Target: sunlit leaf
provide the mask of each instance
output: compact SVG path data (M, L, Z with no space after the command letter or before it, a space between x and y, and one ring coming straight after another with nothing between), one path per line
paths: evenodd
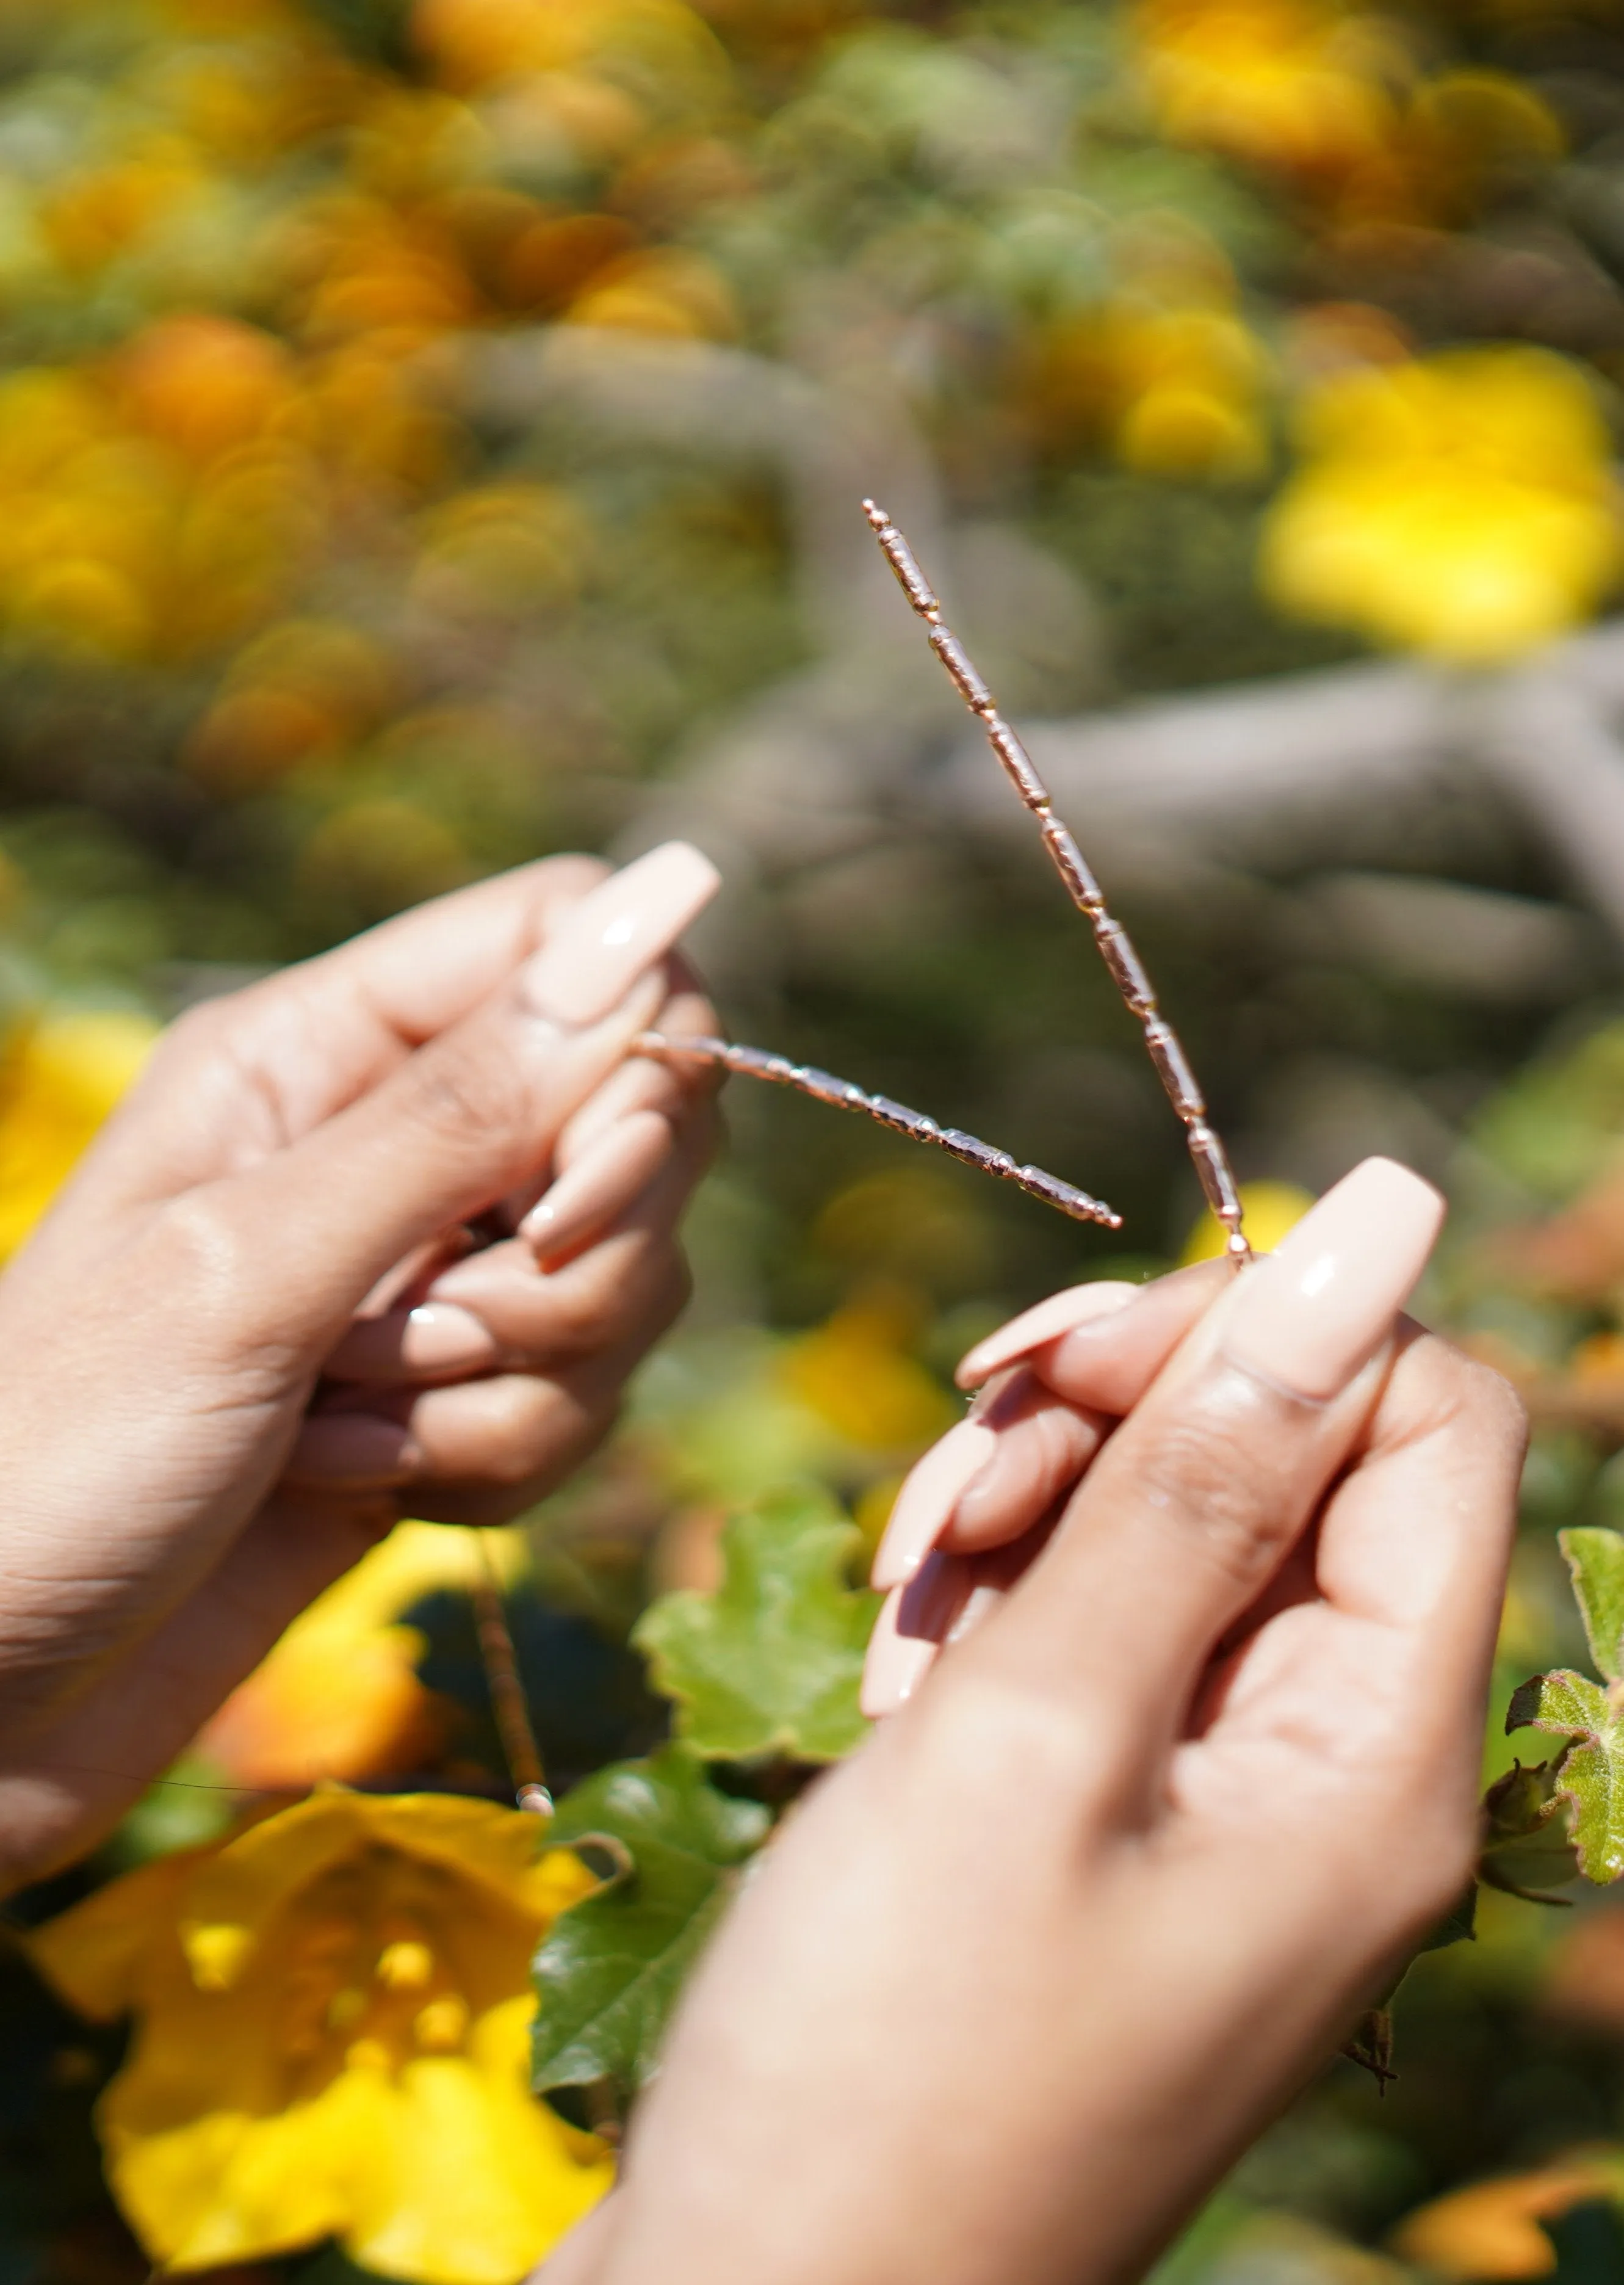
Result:
M649 1658L655 1685L676 1702L678 1732L706 1757L744 1760L779 1754L810 1762L834 1761L851 1750L866 1732L857 1698L863 1658L881 1598L847 1583L846 1568L861 1536L827 1494L809 1487L783 1494L732 1519L724 1535L725 1580L713 1595L686 1591L668 1596L645 1614L632 1638Z
M672 1744L649 1758L602 1770L575 1789L561 1805L551 1839L563 1846L604 1835L626 1859L603 1887L557 1919L533 1963L540 2005L534 2037L534 2074L537 2091L608 2081L621 2095L633 2093L650 2075L679 1991L740 1877L738 1869L763 1841L771 1819L760 1803L727 1796L710 1784L701 1759L685 1746Z
M1624 1874L1624 1711L1615 1702L1612 1690L1570 1671L1554 1671L1525 1683L1513 1696L1505 1719L1508 1732L1528 1725L1572 1740L1554 1772L1554 1792L1571 1807L1573 1836L1580 1869L1589 1880L1608 1883Z
M1620 1677L1624 1639L1624 1535L1601 1527L1572 1527L1558 1534L1558 1543L1570 1567L1594 1662L1604 1680L1614 1681Z

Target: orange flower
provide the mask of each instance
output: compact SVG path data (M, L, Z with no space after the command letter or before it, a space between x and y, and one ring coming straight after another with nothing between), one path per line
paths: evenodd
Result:
M426 1645L420 1631L402 1622L402 1614L423 1597L439 1589L470 1590L482 1573L474 1534L452 1527L404 1522L303 1613L204 1729L197 1747L207 1760L243 1787L299 1787L324 1779L379 1777L426 1767L443 1740L443 1708L419 1680L415 1668ZM522 1533L505 1530L486 1535L504 1576L516 1576L525 1557Z

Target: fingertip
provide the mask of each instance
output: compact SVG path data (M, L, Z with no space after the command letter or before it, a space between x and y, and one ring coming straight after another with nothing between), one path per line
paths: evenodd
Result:
M518 1232L544 1267L554 1261L622 1214L655 1177L669 1156L675 1138L670 1120L659 1111L647 1109L632 1111L594 1137L582 1154L563 1171L521 1221Z
M1119 1312L1145 1290L1126 1281L1100 1279L1072 1287L1051 1296L1025 1311L968 1351L957 1368L954 1379L962 1389L975 1388L1000 1368L1060 1338L1080 1324Z

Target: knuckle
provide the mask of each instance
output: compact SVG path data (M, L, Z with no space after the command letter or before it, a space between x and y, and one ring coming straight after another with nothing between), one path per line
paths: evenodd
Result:
M239 1219L219 1191L208 1186L181 1193L165 1203L158 1221L161 1247L172 1280L186 1291L194 1308L209 1311L216 1305L233 1307L242 1292L250 1250Z
M286 1370L289 1344L286 1314L277 1287L263 1276L263 1250L220 1186L202 1186L167 1200L151 1225L150 1242L161 1266L162 1283L171 1294L185 1297L184 1311L171 1313L182 1369L207 1367L211 1378L239 1396L251 1396L262 1383L276 1386Z
M216 1054L225 1043L231 1027L235 994L196 1002L176 1017L166 1027L158 1054L177 1059Z
M1170 1421L1144 1456L1139 1473L1142 1503L1161 1515L1181 1538L1194 1543L1212 1564L1243 1587L1251 1584L1277 1560L1293 1519L1274 1443L1248 1407L1195 1409Z
M528 1080L514 1058L480 1054L467 1045L444 1042L413 1059L404 1083L407 1116L437 1140L455 1146L495 1134L518 1135L527 1133L535 1121Z
M479 1475L486 1481L510 1488L525 1483L539 1472L553 1448L558 1425L556 1394L548 1386L529 1377L511 1376L487 1385L481 1425Z

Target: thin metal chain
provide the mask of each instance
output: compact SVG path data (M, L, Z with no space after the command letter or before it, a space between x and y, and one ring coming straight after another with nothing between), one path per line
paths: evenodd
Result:
M689 1058L783 1085L833 1106L867 1116L896 1132L938 1147L968 1166L1001 1179L1073 1219L1119 1229L1123 1218L1106 1204L1033 1165L1019 1165L1007 1153L961 1130L943 1127L931 1118L812 1066L796 1064L781 1056L707 1036L679 1039L647 1032L632 1040L631 1052L668 1061Z
M1185 1133L1190 1156L1208 1204L1228 1234L1228 1252L1237 1267L1251 1259L1238 1191L1223 1144L1207 1120L1205 1101L1176 1035L1159 1010L1152 985L1124 928L1109 914L1102 890L1067 827L1053 813L1051 797L1024 745L997 709L996 701L961 646L943 621L940 604L902 534L873 499L863 501L864 513L909 604L929 629L929 642L961 696L980 722L990 744L1030 814L1037 821L1048 853L1075 905L1089 922L1103 961L1127 1008L1141 1025L1147 1051Z

